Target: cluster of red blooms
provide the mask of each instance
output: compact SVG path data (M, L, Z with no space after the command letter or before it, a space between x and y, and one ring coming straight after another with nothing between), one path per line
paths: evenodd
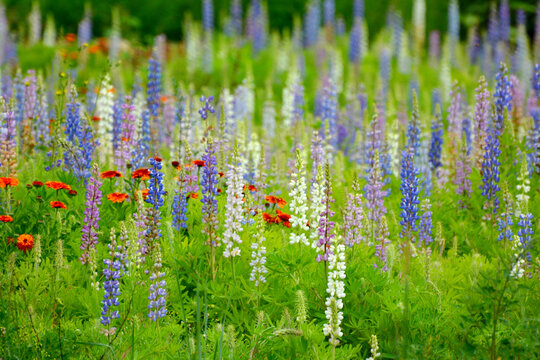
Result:
M290 221L291 215L284 213L280 209L276 209L276 215L274 216L266 212L263 212L263 220L267 223L272 224L281 224L289 228L291 227ZM265 197L267 207L272 206L269 204L273 204L274 208L276 205L280 208L282 208L286 205L286 201L281 197L271 196L269 195Z

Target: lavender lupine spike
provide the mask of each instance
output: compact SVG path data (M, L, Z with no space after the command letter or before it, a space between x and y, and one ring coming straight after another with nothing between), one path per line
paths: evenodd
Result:
M348 194L347 204L345 210L343 217L344 244L351 247L356 244L358 244L364 240L363 229L364 218L363 203L363 198L360 192L360 184L356 179L353 185L353 192Z
M81 247L82 253L79 259L83 264L88 262L91 250L98 244L98 236L100 215L99 206L101 205L102 193L100 189L102 183L100 180L100 172L97 164L93 164L92 175L90 178L86 187L86 199L84 215L85 215L84 222L82 229Z
M173 220L173 224L174 228L178 231L182 228L186 229L187 225L186 223L188 219L187 216L188 205L187 200L190 195L186 190L187 186L187 179L188 173L181 167L179 176L178 177L178 184L179 188L175 190L175 195L173 199L172 210Z
M473 129L474 139L474 144L473 155L475 166L481 166L482 158L485 148L487 134L486 134L489 117L489 106L490 93L487 87L487 83L485 77L481 76L478 83L478 86L475 90L475 104Z
M484 151L482 166L481 171L483 184L479 187L482 191L482 195L486 197L486 201L484 205L484 209L492 209L493 213L496 213L499 206L499 201L497 193L500 189L498 185L499 181L500 171L499 173L500 162L499 158L500 152L499 134L492 121L489 125L487 133L486 145Z
M127 164L131 162L132 156L136 147L135 128L136 118L134 113L135 107L131 102L131 97L126 95L125 101L122 105L123 114L122 112L121 135L121 140L115 151L115 164L119 172L125 172Z
M442 166L441 158L443 141L443 131L442 117L439 105L437 105L436 114L431 126L431 140L429 154L428 153L429 159L430 167L433 173L436 173L437 169Z
M17 144L16 140L17 136L17 128L15 115L11 105L6 104L3 97L0 96L0 108L4 114L4 120L2 124L2 130L0 134L0 162L2 165L2 172L4 176L16 177L17 173L17 152L16 150Z
M465 141L466 140L462 140L459 147L459 153L456 159L455 167L456 169L456 177L454 182L457 187L456 190L458 197L459 197L458 202L460 208L466 208L466 197L470 198L472 191L472 185L471 181L469 177L472 171L471 166L471 159L467 151L467 147Z
M508 43L510 39L510 19L511 21L510 10L508 0L502 0L500 4L499 13L499 40Z
M461 103L462 103L461 96L461 90L456 81L451 92L451 102L450 107L448 111L448 132L450 136L451 142L451 148L455 150L456 143L456 139L460 139L461 135L461 126L462 122Z
M162 271L161 250L160 245L156 243L156 247L153 253L154 255L154 259L153 270L150 276L151 285L149 289L150 293L148 297L149 303L148 307L149 311L148 316L152 321L156 321L160 318L164 318L167 312L166 301L167 292L165 288L166 284L166 280L161 280L166 274Z
M381 218L380 224L377 228L374 241L375 241L375 257L379 260L375 260L374 267L380 269L381 272L387 272L388 270L387 249L387 245L391 243L389 239L389 234L386 215Z
M367 217L370 222L370 232L372 240L375 236L375 231L380 225L382 217L386 214L387 210L384 203L384 199L386 195L386 190L383 190L384 185L382 179L379 163L379 156L378 151L375 151L368 171L368 182L364 189L366 202L367 213Z
M217 163L213 142L213 140L209 137L205 153L202 157L202 159L205 163L201 176L202 202L202 220L205 225L202 231L207 237L206 244L215 247L220 245L217 235L218 220L217 215L218 206L216 198L218 194L217 188L218 180L218 175L216 167Z
M335 213L331 208L331 204L335 201L332 196L332 186L328 161L325 165L324 196L323 194L322 204L324 204L324 209L320 215L319 230L319 240L317 246L317 250L319 253L317 256L317 262L328 261L331 251L330 249L335 235L333 231L335 224L331 219Z
M304 32L304 45L307 47L314 45L318 42L319 35L319 31L321 19L320 14L320 4L319 0L311 0L307 5L305 16L304 27L305 27Z

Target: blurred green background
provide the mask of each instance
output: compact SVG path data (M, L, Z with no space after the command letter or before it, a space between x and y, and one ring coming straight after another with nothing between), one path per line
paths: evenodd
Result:
M111 24L111 10L115 5L119 7L122 15L122 32L126 37L148 43L156 34L165 33L169 39L177 40L182 38L183 24L187 14L192 14L193 18L201 19L202 0L91 0L93 15L93 36L106 36ZM49 13L54 16L57 26L64 33L77 32L77 25L83 14L86 1L68 0L39 0L44 20ZM365 9L370 35L376 34L385 24L387 11L390 6L401 11L406 24L411 18L413 0L365 0ZM270 29L281 29L291 28L295 14L303 15L307 1L303 0L268 0ZM490 0L459 0L461 16L461 33L464 37L466 27L476 24L485 27L487 22L490 4ZM428 32L434 29L446 31L448 21L447 16L448 0L426 0L426 26ZM15 30L21 30L21 24L25 23L32 6L33 0L4 0L11 28ZM512 13L512 23L515 23L515 10L520 9L526 10L529 32L533 32L534 22L537 0L509 0ZM353 0L336 0L336 14L344 17L349 26L352 21L352 8ZM230 0L214 0L215 18L218 25L222 25L229 8ZM249 0L243 0L245 13Z

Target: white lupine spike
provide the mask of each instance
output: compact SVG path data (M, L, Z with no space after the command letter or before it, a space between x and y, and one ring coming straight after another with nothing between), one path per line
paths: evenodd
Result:
M311 245L304 231L309 231L307 215L309 211L307 201L307 196L306 173L301 154L299 149L297 149L297 158L296 163L297 171L292 174L290 184L290 190L289 195L291 200L290 202L291 216L290 221L292 229L299 229L296 231L291 232L289 242L291 244L301 243L307 246Z
M223 235L223 244L226 246L223 254L226 258L231 257L240 256L240 249L236 245L242 243L242 240L239 234L243 231L242 222L244 210L243 205L243 195L242 193L243 189L242 174L240 166L238 166L238 152L237 148L233 157L233 163L228 165L228 169L226 173L227 185L227 198L225 226L225 231Z
M114 100L114 89L111 84L110 75L106 74L101 84L96 105L96 114L99 118L99 125L98 134L102 150L101 154L105 160L112 154L112 140L113 136L112 132L113 128Z
M343 319L343 314L341 310L343 309L343 298L345 297L344 284L346 264L345 261L345 246L341 243L341 239L337 238L335 243L331 244L331 252L329 256L328 267L328 278L327 297L325 303L327 307L325 313L328 322L324 324L323 331L324 335L330 337L329 341L331 345L336 346L339 344L339 338L344 335L340 326Z

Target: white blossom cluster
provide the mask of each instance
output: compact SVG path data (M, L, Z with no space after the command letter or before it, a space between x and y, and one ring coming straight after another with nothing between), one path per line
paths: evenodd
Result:
M327 308L325 312L328 323L324 324L323 332L325 336L330 336L329 343L335 346L339 344L339 338L343 336L343 333L340 326L343 319L343 312L342 314L343 303L342 299L345 297L344 284L346 264L345 261L345 246L337 239L336 243L331 245L332 250L329 256L328 269L328 284L327 291L328 295L325 304Z
M516 217L519 217L522 212L526 212L527 207L529 199L530 198L528 194L530 190L530 183L526 160L524 159L522 162L520 173L518 177L519 182L517 186L518 194L515 196L518 201L518 205L516 209Z
M371 335L370 345L371 345L371 355L368 359L367 357L366 360L375 360L381 356L381 353L379 352L379 348L377 336L375 335Z
M240 168L235 164L228 164L229 168L226 173L227 185L227 200L226 209L225 230L223 236L223 243L225 247L223 255L227 258L230 257L240 256L240 250L235 244L240 244L242 241L239 234L243 229L242 225L243 213L244 212L242 198L243 200L242 188L243 186Z
M324 209L323 199L325 190L324 179L324 173L321 165L319 165L317 169L316 181L311 185L310 192L311 199L310 203L309 224L310 231L309 235L311 242L312 248L318 248L318 242L319 238L318 227L320 223L320 215Z
M113 120L114 108L113 110L114 102L114 89L111 84L110 76L107 74L102 81L96 103L96 116L99 117L99 127L98 131L100 143L104 150L102 153L105 159L112 153ZM106 148L108 143L110 148Z
M264 233L264 222L262 218L262 213L257 214L257 228L254 241L251 246L252 251L250 265L252 269L250 276L250 281L254 281L256 287L261 283L266 282L265 274L268 272L265 265L266 261L266 247L263 245L265 240Z
M526 264L525 260L523 256L523 248L517 235L514 235L514 241L512 241L512 251L516 259L517 259L512 268L510 274L510 276L514 278L519 279L523 277L525 273L525 268Z
M301 155L299 150L297 150L297 156L296 165L297 171L292 174L290 184L289 183L290 189L289 195L291 200L290 202L291 216L290 221L292 230L298 228L299 232L291 231L289 243L294 244L301 243L309 247L310 243L304 231L309 231L307 214L308 214L307 192L306 175Z

